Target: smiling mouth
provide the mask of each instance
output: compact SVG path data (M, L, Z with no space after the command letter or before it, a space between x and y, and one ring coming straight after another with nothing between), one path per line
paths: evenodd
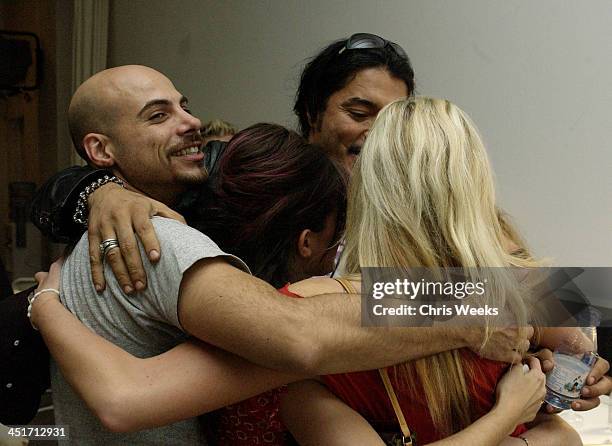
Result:
M197 154L201 152L200 147L199 145L193 145L195 146L188 147L178 151L172 154L171 156L177 157L193 155Z

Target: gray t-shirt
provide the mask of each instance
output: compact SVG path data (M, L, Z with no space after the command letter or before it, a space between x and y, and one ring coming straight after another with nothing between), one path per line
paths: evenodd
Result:
M100 294L96 293L91 277L88 249L88 236L84 235L66 261L62 270L61 285L61 298L65 306L93 331L134 355L141 358L154 356L168 350L185 340L187 336L180 325L178 317L178 294L183 274L198 260L222 256L236 266L248 272L246 265L238 258L225 253L210 239L196 230L170 219L154 217L152 221L161 247L161 260L156 264L150 264L140 245L140 249L148 282L147 289L129 296L123 293L109 266L105 264L106 290ZM68 425L70 429L70 443L80 445L102 444L106 445L184 445L205 444L204 431L197 417L164 427L127 434L112 433L105 429L63 378L56 363L52 360L51 375L56 423Z

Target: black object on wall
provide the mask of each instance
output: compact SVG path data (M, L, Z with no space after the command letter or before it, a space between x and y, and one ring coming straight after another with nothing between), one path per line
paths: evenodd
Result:
M26 247L26 223L28 223L28 218L30 210L30 206L36 189L35 183L29 182L11 182L9 185L9 198L10 220L16 224L16 246L21 248Z
M38 89L42 81L42 51L39 38L36 34L28 32L10 31L0 30L0 90L4 90L10 93L16 93L20 91L29 91ZM28 82L28 70L34 69L33 81Z

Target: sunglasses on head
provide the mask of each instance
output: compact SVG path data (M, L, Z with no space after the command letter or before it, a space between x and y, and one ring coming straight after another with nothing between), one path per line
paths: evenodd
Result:
M374 34L364 33L356 33L349 37L344 46L337 54L341 54L346 50L375 49L382 49L388 46L399 56L407 60L408 57L405 51L397 44Z

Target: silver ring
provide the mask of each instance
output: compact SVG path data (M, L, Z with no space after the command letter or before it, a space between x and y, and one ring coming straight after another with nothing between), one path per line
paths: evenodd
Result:
M105 259L106 255L111 249L119 247L119 243L117 239L106 239L99 245L102 256Z

